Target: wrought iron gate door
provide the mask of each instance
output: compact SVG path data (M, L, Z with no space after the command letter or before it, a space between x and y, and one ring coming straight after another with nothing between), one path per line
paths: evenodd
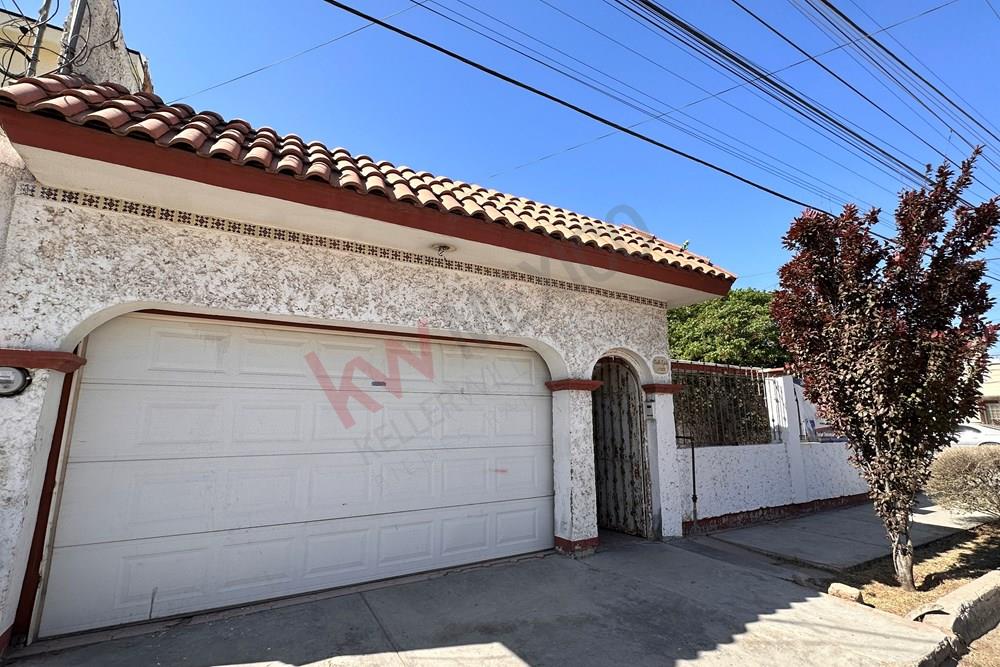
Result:
M648 451L646 445L642 389L635 373L625 360L606 358L599 361L594 371L593 379L603 381L602 386L593 393L593 415L598 527L643 537L652 537L652 515Z

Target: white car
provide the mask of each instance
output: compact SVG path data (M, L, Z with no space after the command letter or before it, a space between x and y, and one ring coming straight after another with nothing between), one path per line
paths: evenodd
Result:
M989 445L1000 446L1000 429L982 424L976 423L964 423L959 426L956 432L957 438L953 445L962 446L974 446Z

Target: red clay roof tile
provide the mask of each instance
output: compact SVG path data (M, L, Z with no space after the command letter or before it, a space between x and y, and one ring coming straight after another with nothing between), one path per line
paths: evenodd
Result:
M152 139L162 147L181 147L206 158L227 159L238 165L247 165L304 179L321 180L335 187L386 197L415 206L436 209L546 234L569 243L580 243L732 281L736 277L702 257L633 227L608 223L560 208L386 162L376 162L366 155L353 155L342 147L329 148L319 141L305 142L296 134L280 135L271 127L254 128L243 119L226 120L213 111L197 111L185 104L167 105L159 96L149 93L131 93L114 83L94 84L80 76L51 74L35 78L25 78L0 89L0 101L29 113L41 112L62 117L68 122L104 128L121 135Z

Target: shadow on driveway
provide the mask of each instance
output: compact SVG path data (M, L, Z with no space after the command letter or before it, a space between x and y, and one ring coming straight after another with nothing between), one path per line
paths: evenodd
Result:
M479 664L584 665L687 665L840 665L913 664L944 641L942 632L805 588L755 567L745 567L690 550L683 542L668 543L618 540L591 557L577 560L550 554L450 573L428 579L208 621L197 617L162 631L31 656L14 657L14 667L177 665L191 666L350 664L395 665Z

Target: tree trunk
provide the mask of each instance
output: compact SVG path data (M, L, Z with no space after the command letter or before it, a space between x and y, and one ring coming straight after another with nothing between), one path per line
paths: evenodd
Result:
M893 531L889 534L892 545L892 553L893 563L897 580L904 591L916 591L913 573L913 550L910 535L909 517L907 516L904 524L905 528L897 532Z

